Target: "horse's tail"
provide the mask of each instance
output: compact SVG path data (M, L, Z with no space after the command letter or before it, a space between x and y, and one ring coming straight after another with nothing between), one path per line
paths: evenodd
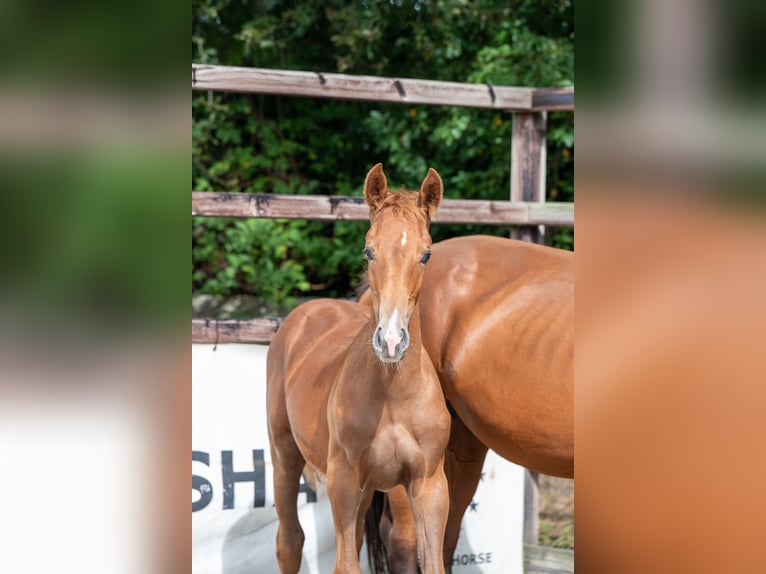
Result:
M385 499L385 494L379 491L375 491L370 507L366 513L365 522L365 535L367 547L368 560L372 574L385 574L387 571L387 565L385 549L380 531L380 524L384 509Z

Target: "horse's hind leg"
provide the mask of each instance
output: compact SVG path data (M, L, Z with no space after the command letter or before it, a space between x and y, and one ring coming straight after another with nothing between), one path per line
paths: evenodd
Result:
M274 473L274 482L275 504L279 524L276 541L276 551L281 574L296 574L300 568L302 557L302 550L305 537L298 518L297 503L301 474L305 465L305 461L292 436L289 432L270 433L271 450ZM272 437L272 433L280 435Z
M360 553L365 537L365 520L367 512L370 507L374 493L374 491L371 491L363 497L358 511L357 520L356 533L357 555Z
M449 493L450 503L444 543L444 557L446 572L452 572L452 561L459 537L461 523L465 511L472 499L480 479L487 448L477 439L459 418L454 417L452 421L450 438L445 455L445 471L449 486Z
M403 486L399 485L387 493L387 511L381 519L380 533L385 541L386 555L390 574L418 574L417 543L416 531L407 492Z

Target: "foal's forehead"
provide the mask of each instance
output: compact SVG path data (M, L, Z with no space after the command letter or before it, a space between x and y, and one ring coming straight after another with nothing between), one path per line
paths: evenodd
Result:
M373 241L398 246L402 248L419 248L423 246L423 243L430 243L430 238L427 228L418 222L405 220L394 217L385 217L389 214L381 214L382 217L376 217L375 221L367 235L367 239Z

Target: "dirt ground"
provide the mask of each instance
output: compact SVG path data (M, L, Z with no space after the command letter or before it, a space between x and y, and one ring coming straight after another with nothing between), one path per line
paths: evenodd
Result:
M552 477L540 474L539 479L539 492L540 496L539 505L539 544L559 548L574 549L574 480Z

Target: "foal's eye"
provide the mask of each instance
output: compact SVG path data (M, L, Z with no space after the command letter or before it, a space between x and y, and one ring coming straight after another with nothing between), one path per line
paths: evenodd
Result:
M422 264L426 264L430 258L431 254L430 252L427 252L423 254L421 261Z
M373 254L370 248L365 248L363 252L365 257L368 261L372 261L374 259Z

